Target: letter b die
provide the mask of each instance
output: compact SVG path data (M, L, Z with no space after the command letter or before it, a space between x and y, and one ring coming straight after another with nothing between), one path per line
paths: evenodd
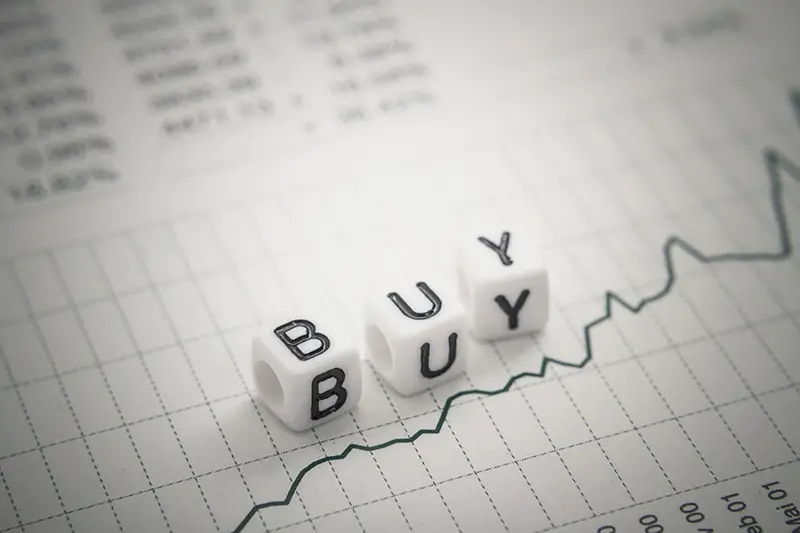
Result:
M252 348L253 375L258 396L269 409L290 428L296 431L305 430L345 413L357 406L361 395L362 381L360 356L356 348L340 341L343 335L334 336L317 322L299 318L283 322L275 328L266 328L254 337Z
M542 329L549 318L549 285L548 274L531 240L520 231L500 231L484 236L473 236L462 241L458 248L458 277L460 294L467 312L468 323L473 336L478 340L487 341L527 334Z

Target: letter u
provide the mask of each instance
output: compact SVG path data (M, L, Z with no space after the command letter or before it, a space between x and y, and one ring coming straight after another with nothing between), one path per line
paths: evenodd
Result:
M415 285L431 303L431 308L421 313L413 310L401 296L395 292L390 292L387 296L406 317L416 320L424 320L432 317L439 313L442 307L442 301L434 291L424 282L420 282Z

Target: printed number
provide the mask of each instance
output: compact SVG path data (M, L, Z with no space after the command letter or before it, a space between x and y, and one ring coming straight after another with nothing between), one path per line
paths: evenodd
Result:
M704 514L699 511L699 507L696 503L692 502L688 502L680 505L680 511L685 514L686 521L693 524L702 522L705 518Z
M38 180L30 180L25 183L9 186L7 190L10 197L17 203L29 202L42 200L50 194L62 194L79 191L87 187L92 182L113 182L118 180L120 176L116 171L108 168L97 167L70 173L61 173L51 176L47 185Z
M644 529L645 533L664 533L664 527L658 523L658 519L655 515L647 514L639 518L639 523L645 527Z

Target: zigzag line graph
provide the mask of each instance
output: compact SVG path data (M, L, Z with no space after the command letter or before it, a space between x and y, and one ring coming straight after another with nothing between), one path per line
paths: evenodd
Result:
M635 303L630 303L614 292L609 291L604 294L605 307L602 315L584 326L585 356L579 363L566 363L545 357L539 372L524 372L512 375L502 387L493 390L473 389L464 390L450 396L444 403L436 425L431 428L422 429L408 436L393 439L374 445L350 444L339 454L322 457L310 463L300 470L290 486L284 499L260 503L253 506L232 533L241 533L255 515L262 510L274 507L285 506L290 503L304 477L313 469L323 464L343 460L355 451L372 452L397 445L411 443L426 435L439 434L455 401L466 396L493 396L505 393L518 381L524 378L543 378L549 365L556 364L574 368L582 368L592 360L592 330L613 318L614 303L632 313L637 314L650 304L670 295L677 279L675 271L674 258L676 251L681 251L698 262L705 264L735 262L777 262L787 259L793 252L790 230L785 210L782 171L796 181L800 183L800 167L773 148L765 148L762 154L768 179L770 203L778 235L778 248L774 251L706 254L678 236L671 236L663 243L662 250L666 274L666 279L661 289ZM796 119L800 124L800 89L793 89L788 97Z

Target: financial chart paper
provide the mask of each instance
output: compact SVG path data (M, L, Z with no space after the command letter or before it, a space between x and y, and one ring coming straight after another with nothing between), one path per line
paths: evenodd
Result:
M543 532L800 531L800 264L797 252L800 216L800 5L790 1L556 1L213 0L4 0L0 10L0 532L516 531ZM457 235L519 224L530 230L550 272L552 304L549 324L540 334L473 347L466 376L413 397L398 397L364 361L364 394L357 410L306 433L290 432L253 397L249 362L252 335L278 312L311 310L329 317L360 342L362 304L373 283L453 273L453 243Z

